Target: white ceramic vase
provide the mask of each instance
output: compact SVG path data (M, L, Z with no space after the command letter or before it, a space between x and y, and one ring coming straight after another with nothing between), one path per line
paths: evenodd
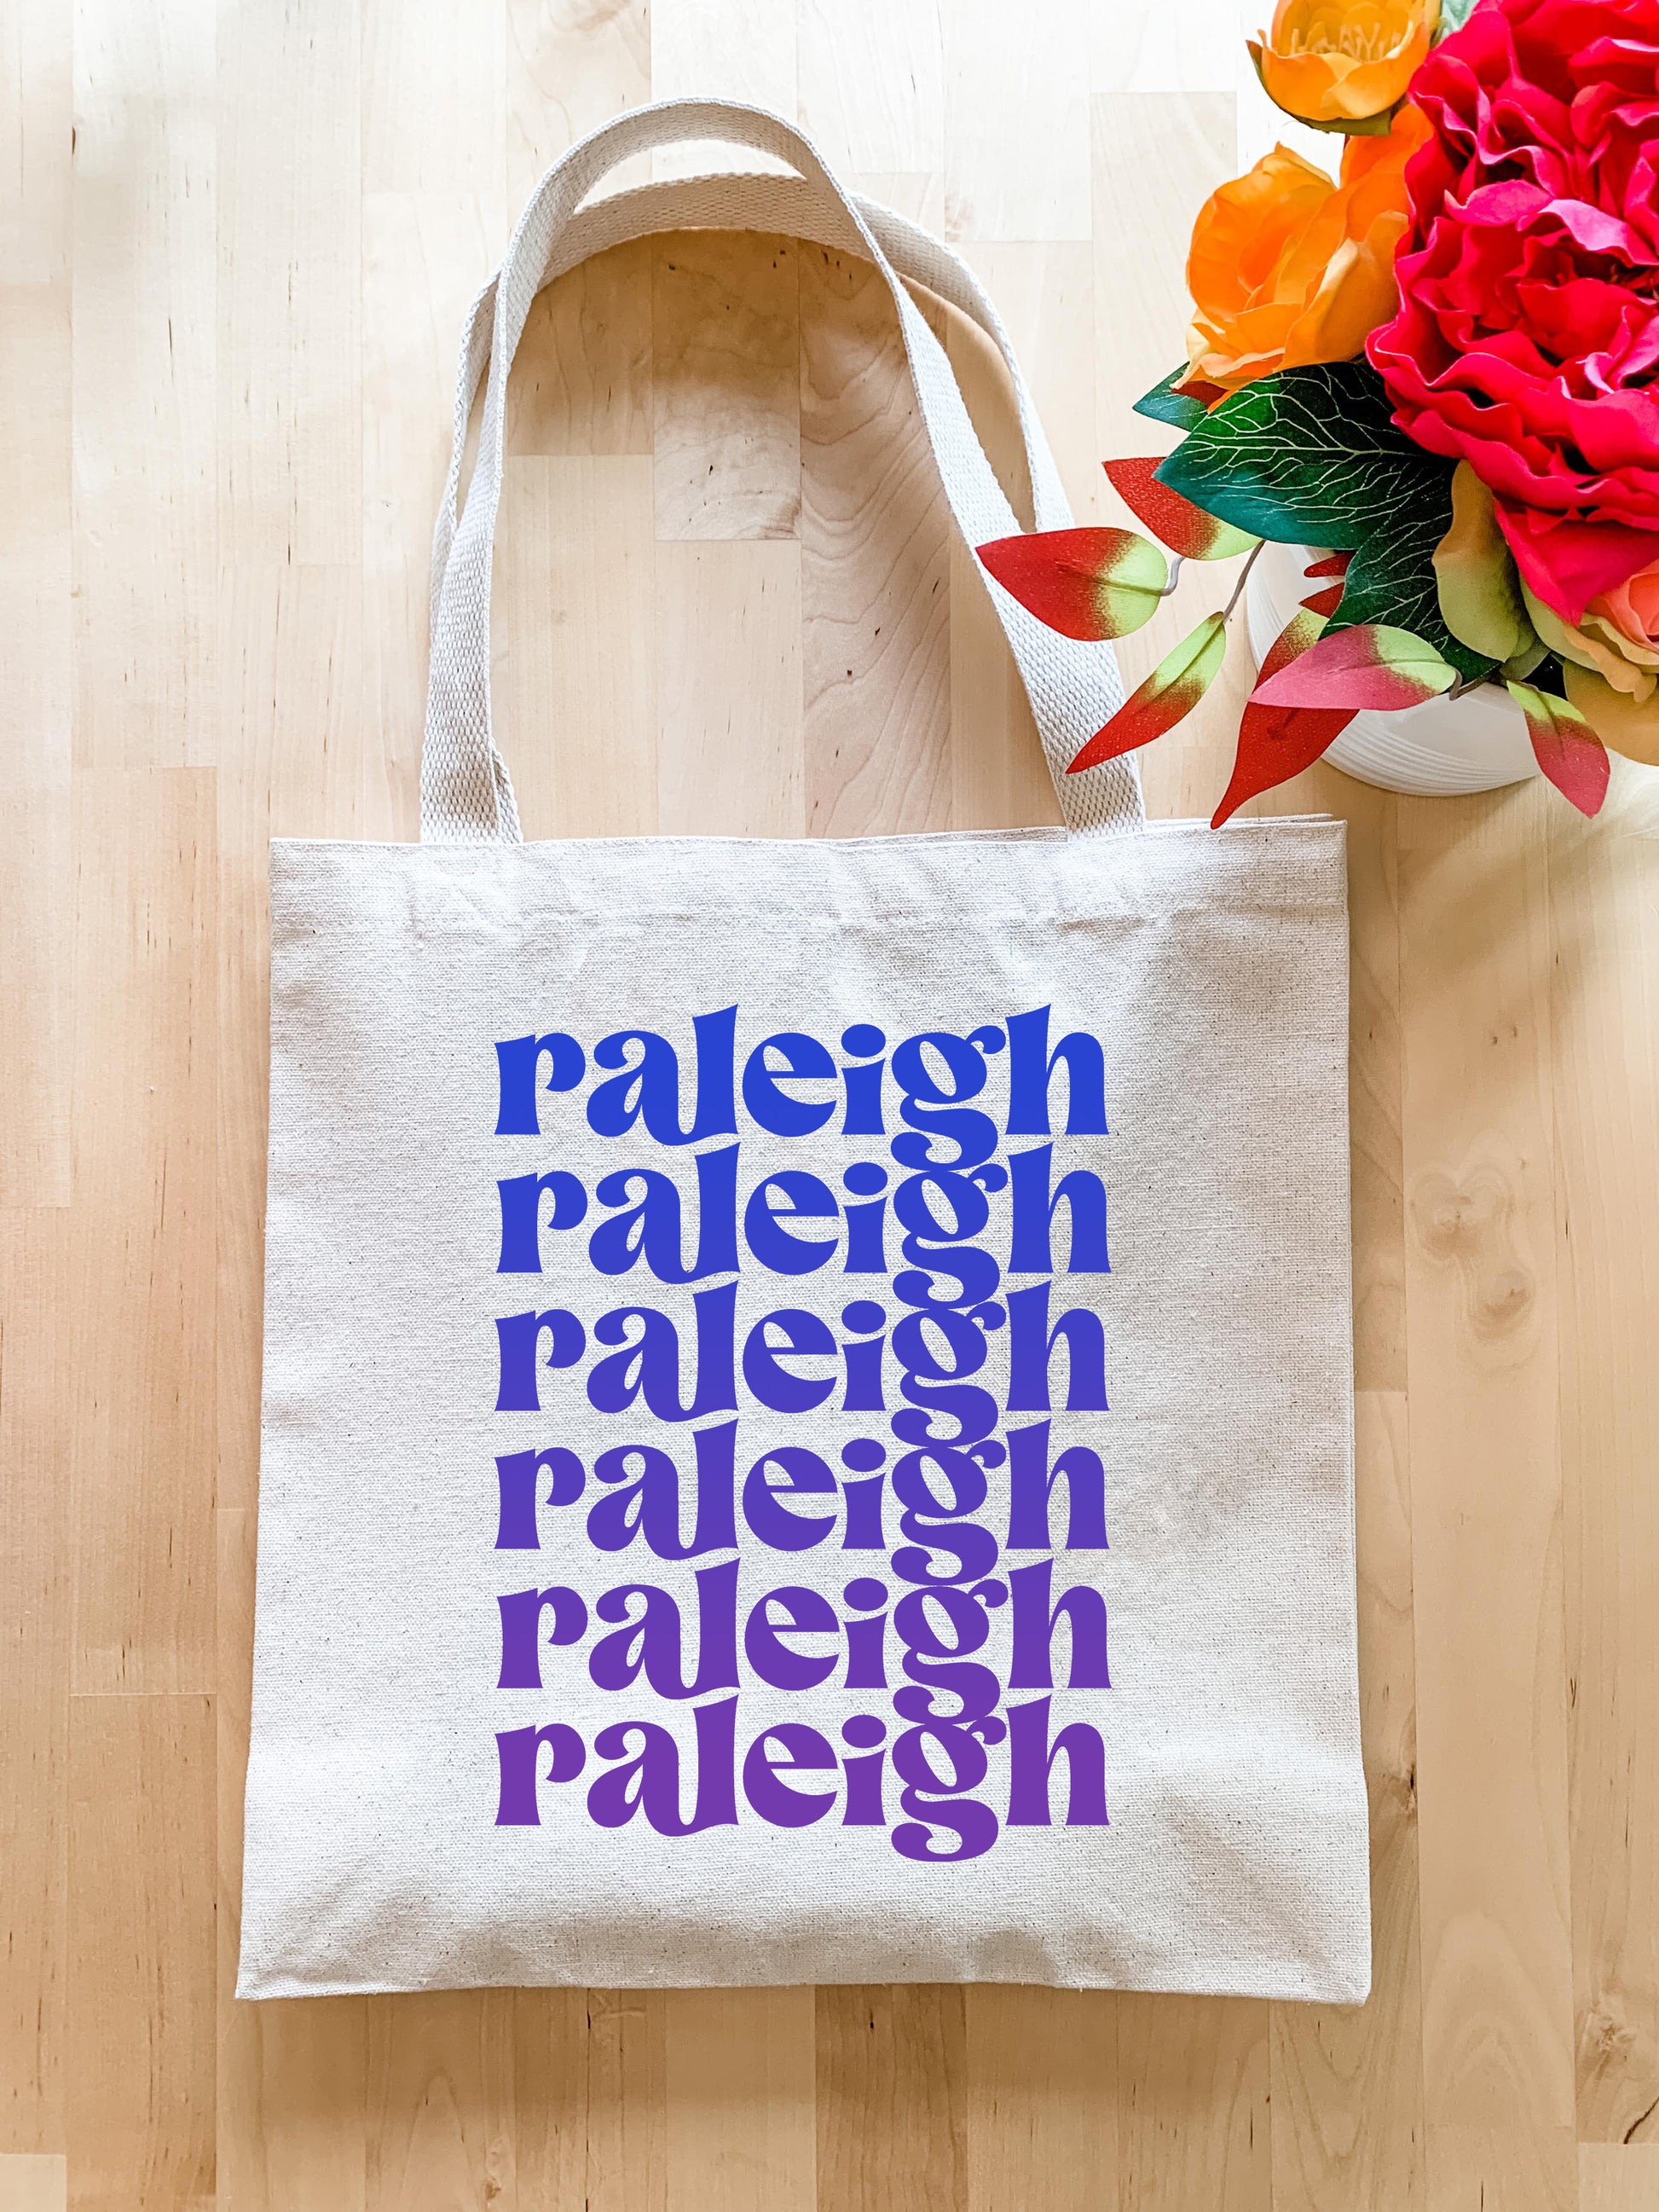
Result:
M1510 784L1538 773L1522 713L1503 690L1485 684L1454 699L1437 698L1399 714L1361 712L1354 717L1323 756L1331 764L1363 781L1395 792L1433 795L1474 793ZM1269 543L1262 547L1247 585L1246 605L1251 643L1258 665L1304 599L1324 586L1322 580L1304 580L1305 568L1322 556L1312 549Z

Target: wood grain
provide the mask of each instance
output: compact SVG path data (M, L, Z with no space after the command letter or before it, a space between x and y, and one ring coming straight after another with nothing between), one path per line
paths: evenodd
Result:
M820 2212L878 2212L899 2203L922 2212L959 2212L968 2189L966 1992L961 1988L915 1984L886 1988L835 1987L817 1991L816 2095L817 2206Z
M668 2212L812 2212L816 2199L814 2001L811 1989L675 1991L665 2001L665 2133Z
M932 453L917 416L896 313L884 285L869 264L804 245L800 250L800 547L803 640L802 708L809 834L842 836L949 826L951 686L949 651L951 520L940 497Z
M61 1384L60 1339L55 1318L64 1290L62 1213L45 1209L0 1211L0 1262L6 1294L6 1323L0 1339L0 1560L7 1595L0 1643L0 1850L7 1932L4 1974L0 1977L0 2148L23 2156L61 2155L64 2137L69 1815L68 1771L74 1551L61 1426L55 1409Z
M800 499L799 245L779 238L761 258L749 240L725 233L682 234L656 241L653 254L653 430L657 535L664 541L793 538Z
M1118 2000L1114 1993L998 1987L969 1989L967 2002L967 2205L976 2212L1093 2212L1118 2165Z
M1534 788L1450 804L1397 800L1319 768L1258 810L1334 811L1349 825L1359 1625L1373 1844L1374 1994L1356 2011L995 1987L640 1993L542 1990L241 2006L234 1998L253 1585L265 1103L266 848L272 835L399 838L415 834L429 559L460 319L542 165L606 115L653 96L711 88L797 113L854 183L954 236L1012 331L1079 517L1123 520L1098 461L1166 442L1129 404L1181 352L1186 238L1197 205L1233 169L1237 43L1232 0L81 0L0 17L0 380L9 465L0 500L0 2212L1643 2212L1659 2204L1659 1408L1650 1317L1659 1286L1659 778L1621 767L1604 820L1587 827ZM843 835L1055 821L1058 806L994 617L930 474L890 305L861 264L790 240L706 237L632 244L560 280L532 313L514 384L495 604L496 702L529 833ZM1144 763L1153 811L1207 815L1224 784L1248 672L1239 652L1199 713ZM1015 508L1029 501L1003 376L981 336L927 301ZM1132 682L1231 586L1228 567L1189 574L1121 659ZM713 148L634 163L612 185L748 157Z
M0 2212L67 2212L67 2160L62 2154L0 2153Z
M1411 1429L1425 2091L1431 2204L1458 2201L1439 2160L1466 2189L1499 2146L1523 2142L1541 2175L1571 2171L1575 2112L1567 1819L1567 1747L1549 1031L1549 910L1543 796L1531 788L1468 802L1408 802L1401 808L1401 1004L1404 1030L1407 1331Z
M97 1911L70 1911L65 2052L65 2132L70 2206L90 2212L118 2212L134 2203L202 2207L214 2199L216 2124L215 1958L211 1897L215 1853L215 1747L213 1702L204 1694L76 1696L68 1728L69 1898L98 1900Z

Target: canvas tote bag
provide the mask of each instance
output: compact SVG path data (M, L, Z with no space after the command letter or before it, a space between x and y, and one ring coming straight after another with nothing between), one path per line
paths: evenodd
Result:
M251 1997L514 1983L631 1985L974 1978L1358 2001L1369 1985L1367 1828L1355 1687L1344 843L1329 820L1148 825L1130 763L1067 779L1064 767L1122 696L1109 650L1059 640L992 588L1062 796L1065 830L789 842L700 836L523 842L489 720L489 597L508 370L532 298L546 280L619 240L677 226L780 229L867 258L888 283L948 501L969 544L1017 529L908 279L951 301L988 332L1014 374L1038 527L1070 516L998 319L965 266L909 223L842 191L793 127L752 109L672 102L600 129L548 173L467 331L437 555L419 845L283 840L273 845L270 1136L257 1633L239 1992ZM796 175L700 178L582 204L612 164L671 140L718 138L782 157ZM477 465L457 515L468 413L488 369Z

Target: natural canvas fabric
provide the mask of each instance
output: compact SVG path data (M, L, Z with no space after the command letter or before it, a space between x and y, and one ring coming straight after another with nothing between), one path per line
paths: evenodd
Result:
M1058 641L995 595L1067 806L1066 830L786 843L713 837L523 842L488 716L488 591L506 377L530 300L548 274L614 239L690 220L783 226L865 255L889 278L951 505L975 542L1016 527L902 275L954 301L1007 350L989 303L945 249L840 190L791 127L753 112L680 103L609 125L549 173L466 334L450 491L438 534L422 843L280 842L272 848L271 1105L258 1615L240 1991L248 1996L515 1983L641 1984L986 1978L1357 2000L1369 1984L1366 1820L1356 1702L1346 1077L1347 963L1341 827L1322 820L1148 826L1127 766L1064 780L1063 766L1121 696L1109 650ZM696 136L738 139L793 161L799 179L698 179L580 205L605 167L647 144ZM1038 522L1060 526L1064 496L1020 386ZM488 372L479 453L464 512L454 502L468 410Z

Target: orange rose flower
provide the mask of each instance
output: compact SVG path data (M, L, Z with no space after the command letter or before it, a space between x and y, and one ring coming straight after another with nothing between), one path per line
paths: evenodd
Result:
M1406 162L1430 133L1425 118L1409 104L1401 108L1387 134L1350 137L1344 145L1339 182L1284 146L1277 146L1245 176L1224 185L1204 204L1194 228L1186 275L1197 308L1187 340L1193 375L1229 392L1281 368L1356 357L1370 331L1394 314L1397 301L1393 262L1408 220L1403 173Z
M1279 0L1270 31L1248 46L1267 95L1283 110L1317 126L1338 129L1381 116L1405 97L1411 78L1429 52L1439 15L1439 0Z

